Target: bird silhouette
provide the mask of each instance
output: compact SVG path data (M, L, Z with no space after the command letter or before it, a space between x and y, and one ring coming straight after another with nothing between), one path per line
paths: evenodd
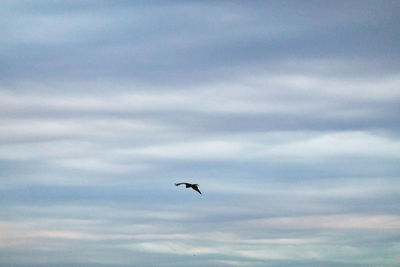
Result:
M183 183L175 183L175 186L179 186L180 185L185 184L186 188L191 188L196 191L200 194L202 194L199 189L198 186L200 185L196 184L185 183L181 182Z

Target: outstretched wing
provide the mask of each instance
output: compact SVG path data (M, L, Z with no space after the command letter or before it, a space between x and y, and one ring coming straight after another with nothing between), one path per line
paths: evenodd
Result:
M195 186L192 186L193 190L197 191L198 193L202 194L197 185L193 185Z
M187 185L188 184L183 182L181 183L175 183L175 186L178 186L183 184Z

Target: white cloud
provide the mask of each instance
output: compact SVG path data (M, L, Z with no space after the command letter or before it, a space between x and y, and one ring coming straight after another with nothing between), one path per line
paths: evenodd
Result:
M326 215L310 216L288 217L282 217L252 220L247 222L254 227L267 227L293 229L400 229L400 217L392 215L364 215L350 214L348 215Z
M157 242L144 242L137 244L133 246L128 246L130 248L153 252L160 253L180 254L187 255L191 255L196 254L200 255L205 254L217 254L219 251L212 247L206 246L193 246L182 243L175 241L166 242L164 241L159 241Z
M367 132L358 132L338 132L318 135L308 140L295 141L273 147L266 153L284 158L315 159L336 156L358 156L389 157L400 158L400 143L396 140L386 138L374 135Z
M264 79L264 82L269 82L279 88L285 88L288 92L292 92L299 95L312 97L313 99L321 97L321 99L327 100L327 96L333 104L335 100L339 103L343 103L342 100L358 102L365 100L392 100L400 98L400 93L398 89L400 85L400 81L397 75L389 77L370 79L366 80L358 78L359 79L343 78L328 78L321 76L317 76L294 74L290 75L272 76Z
M0 97L1 110L8 112L20 112L24 110L104 112L120 112L151 111L155 112L172 111L200 112L208 114L213 113L252 114L297 114L314 115L322 113L327 117L346 114L350 117L355 114L362 116L373 115L375 111L360 106L361 103L371 103L371 101L394 101L400 98L399 88L400 82L397 76L364 80L347 78L328 78L321 75L307 75L299 73L276 75L257 72L256 74L243 74L224 82L204 84L188 88L181 86L172 88L167 86L155 88L128 80L122 81L105 80L101 82L64 82L60 84L46 85L34 83L19 83L18 87L26 88L39 87L39 93L12 93L12 87L3 85ZM73 88L86 88L86 93L75 94ZM50 93L45 91L53 91L57 89L66 93ZM89 93L103 91L108 93L94 95Z
M365 132L338 132L334 133L320 134L315 133L306 138L302 134L285 135L277 142L270 141L276 138L276 133L267 133L263 135L255 135L247 134L246 139L239 135L234 135L226 136L216 139L200 139L188 142L179 142L139 148L124 149L119 152L127 156L137 157L158 158L188 160L213 160L254 161L258 162L267 161L292 161L307 162L322 161L328 158L356 156L361 157L381 157L396 158L400 157L400 143L395 140L375 135Z

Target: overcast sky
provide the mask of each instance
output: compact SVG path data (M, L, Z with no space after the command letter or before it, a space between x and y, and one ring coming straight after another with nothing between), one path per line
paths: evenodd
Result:
M0 8L0 266L375 266L395 266L400 258L400 1L57 1L2 1ZM203 196L192 190L174 186L175 182L199 183Z

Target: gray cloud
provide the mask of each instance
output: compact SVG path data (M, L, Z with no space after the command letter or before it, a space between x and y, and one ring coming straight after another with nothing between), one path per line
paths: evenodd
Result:
M2 50L2 55L6 77L18 77L24 79L48 79L48 73L53 77L72 79L86 79L94 77L127 78L149 83L180 83L197 82L203 80L226 79L227 75L257 66L262 69L275 69L277 62L299 59L306 60L319 59L355 61L362 60L375 67L377 58L384 66L397 65L396 54L399 41L396 30L399 24L396 12L399 8L396 2L387 2L378 6L372 3L344 3L331 7L315 3L299 6L295 3L256 3L248 6L235 1L227 5L192 2L171 5L143 4L130 5L125 2L118 2L113 6L102 1L95 5L88 3L76 3L63 7L48 2L34 5L28 9L21 5L9 8L5 21L8 26L5 30L7 38Z
M0 265L5 266L141 266L302 266L306 265L329 266L394 266L398 261L400 246L398 241L399 219L399 85L399 5L397 1L340 1L329 3L288 1L276 2L254 1L250 3L235 1L224 3L201 1L142 1L69 1L64 3L51 1L15 1L2 4L0 11L0 132ZM204 194L200 196L172 184L177 181L197 182Z

